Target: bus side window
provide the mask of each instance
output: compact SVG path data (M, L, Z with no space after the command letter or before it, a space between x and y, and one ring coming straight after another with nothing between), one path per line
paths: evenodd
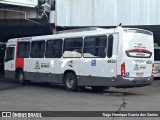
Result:
M18 58L29 58L30 48L30 42L22 42L18 43Z
M98 36L86 37L84 40L84 50L83 54L84 52L83 56L86 58L105 58L106 56L106 52L107 40L107 36L103 35L104 36Z
M31 58L43 58L44 57L45 47L45 41L35 41L31 43L31 56L30 54Z
M82 52L83 38L68 38L64 40L64 46L63 57L68 58L66 57L71 58L81 58L82 56Z
M107 57L110 58L112 57L113 49L113 35L109 35L108 38L108 46Z
M6 55L5 62L12 60L14 60L15 50L15 48L13 47L7 47Z
M62 39L58 39L56 40L48 40L46 43L46 50L45 57L48 58L61 58L62 54L62 43L63 43Z

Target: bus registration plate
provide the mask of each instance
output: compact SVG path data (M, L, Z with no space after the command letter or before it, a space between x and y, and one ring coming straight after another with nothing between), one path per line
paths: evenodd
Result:
M137 77L143 77L144 73L136 73Z

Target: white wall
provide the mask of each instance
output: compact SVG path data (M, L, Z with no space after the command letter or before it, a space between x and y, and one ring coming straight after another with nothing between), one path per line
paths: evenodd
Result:
M62 26L117 26L120 22L124 25L159 25L160 23L160 0L55 0L58 2L56 3L57 9L57 25Z

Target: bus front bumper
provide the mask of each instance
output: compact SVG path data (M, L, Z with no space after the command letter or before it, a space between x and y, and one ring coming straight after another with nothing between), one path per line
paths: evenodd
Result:
M151 85L153 80L153 77L148 77L134 78L125 78L121 76L117 76L117 82L116 87L119 88L126 88L139 87L144 86Z

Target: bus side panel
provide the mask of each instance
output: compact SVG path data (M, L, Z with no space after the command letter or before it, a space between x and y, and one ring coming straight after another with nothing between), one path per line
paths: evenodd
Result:
M117 70L117 57L118 47L119 39L119 35L118 33L114 33L113 36L113 46L112 50L113 50L111 58L105 57L107 58L83 58L82 60L83 62L82 73L83 74L79 75L78 85L81 86L116 86Z
M78 76L79 80L78 78L78 86L116 86L116 83L114 82L112 82L112 77L106 77L92 76Z
M16 69L19 68L21 68L23 71L24 67L24 58L16 58Z
M47 82L58 83L62 83L62 76L64 75L60 74L61 72L59 68L60 68L61 64L61 60L59 59L56 60L55 58L54 60L50 58L45 59L47 58L26 58L24 62L24 71L26 71L25 73L25 77L27 80L31 80L37 82Z
M23 70L24 68L24 58L18 58L18 43L20 42L17 42L16 51L16 58L15 69L19 68Z
M16 58L16 69L19 68L21 68L23 71L24 67L24 58Z

